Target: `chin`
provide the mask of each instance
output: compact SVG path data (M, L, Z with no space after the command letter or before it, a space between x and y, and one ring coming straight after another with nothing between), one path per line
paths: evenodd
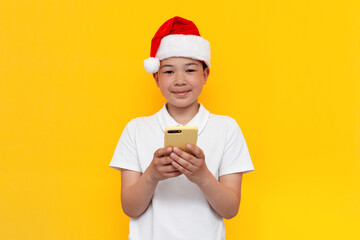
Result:
M194 102L183 101L185 102L178 101L174 102L176 101L168 101L169 104L175 107L180 108L185 108L190 106L196 103L198 103L194 101Z

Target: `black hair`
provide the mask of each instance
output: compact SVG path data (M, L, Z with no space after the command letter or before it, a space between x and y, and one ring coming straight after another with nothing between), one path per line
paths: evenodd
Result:
M208 67L204 61L200 61L202 62L203 71L204 70L207 68L208 68Z

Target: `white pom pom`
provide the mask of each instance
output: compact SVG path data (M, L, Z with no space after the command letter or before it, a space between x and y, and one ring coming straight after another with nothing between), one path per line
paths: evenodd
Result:
M149 57L149 58L144 60L144 64L145 70L149 73L154 73L158 72L160 66L160 62L158 58Z

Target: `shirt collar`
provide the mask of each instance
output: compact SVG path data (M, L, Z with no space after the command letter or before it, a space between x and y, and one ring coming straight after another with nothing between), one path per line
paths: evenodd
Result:
M204 107L200 102L200 106L198 112L185 126L194 126L198 127L198 135L200 135L205 126L210 115L210 112L204 108ZM166 104L164 104L163 108L157 113L157 117L161 128L164 133L166 127L171 126L183 126L182 124L177 123L171 116L168 112L166 106Z

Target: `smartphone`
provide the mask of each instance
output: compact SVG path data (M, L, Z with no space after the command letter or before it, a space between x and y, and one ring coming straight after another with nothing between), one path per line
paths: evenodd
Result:
M197 141L198 132L198 128L195 126L175 126L173 127L167 127L165 130L164 143L164 147L168 147L169 146L174 147L178 147L184 151L193 154L186 148L186 144L191 144L196 145Z

